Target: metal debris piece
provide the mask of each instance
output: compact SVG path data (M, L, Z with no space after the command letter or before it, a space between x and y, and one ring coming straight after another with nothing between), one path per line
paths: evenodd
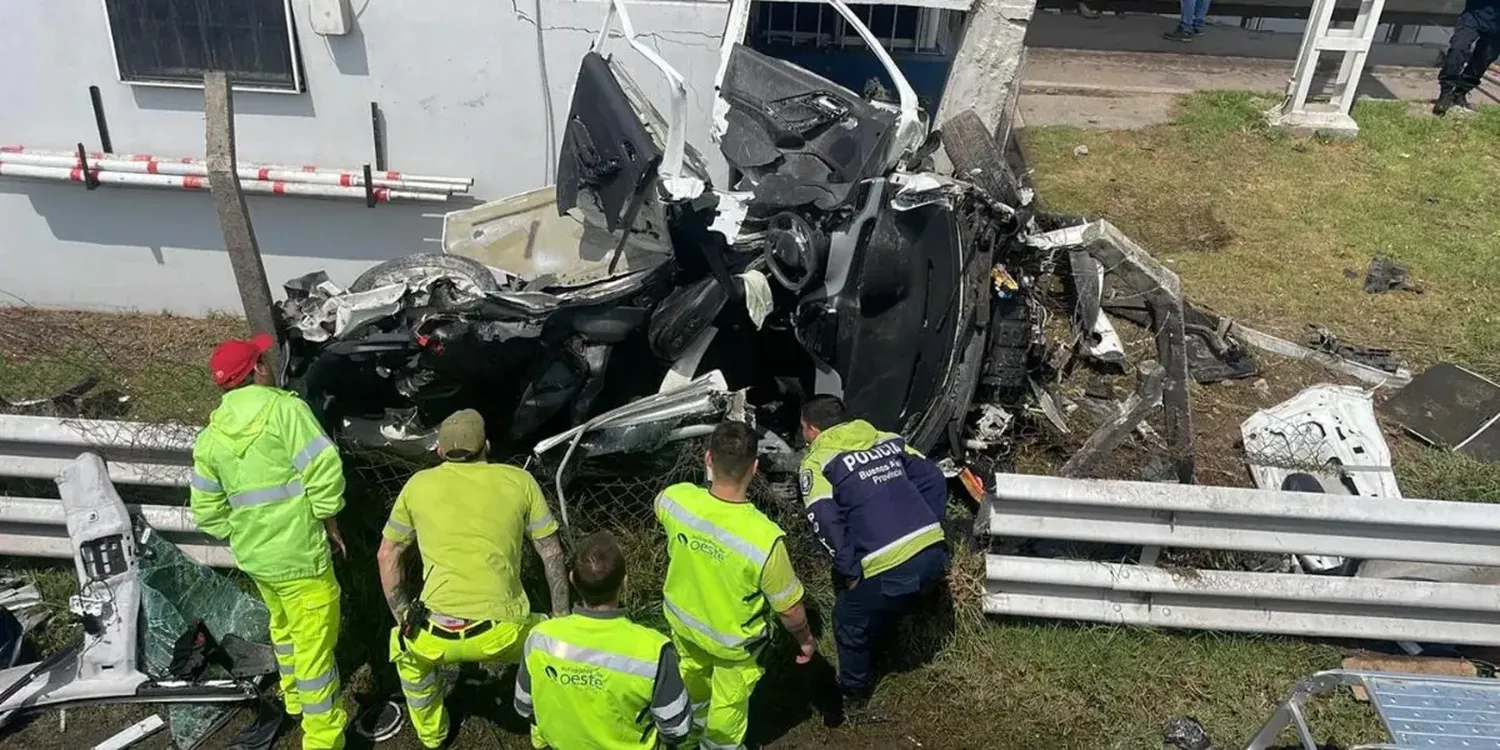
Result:
M1269 353L1288 358L1316 362L1328 369L1349 375L1367 383L1377 386L1402 387L1411 381L1410 373L1403 368L1389 372L1346 359L1336 354L1315 350L1245 326L1237 322L1230 322L1229 331L1248 345Z
M1289 480L1299 476L1314 479L1323 493L1378 497L1402 497L1391 467L1391 455L1374 414L1372 396L1360 387L1321 385L1306 389L1281 405L1254 413L1241 427L1249 469L1258 487L1268 490L1303 489L1286 485ZM1345 559L1331 556L1297 555L1297 560L1303 570L1313 572L1333 572L1344 566Z
M1138 367L1139 381L1136 392L1128 399L1121 414L1091 435L1081 448L1066 462L1059 472L1062 477L1077 477L1085 475L1096 467L1103 458L1113 451L1134 431L1136 427L1161 401L1166 370L1154 361L1147 361Z
M1127 362L1120 339L1102 309L1105 272L1098 260L1081 248L1068 252L1076 297L1072 323L1074 334L1074 346L1087 354L1088 358L1111 370L1122 373L1127 370Z
M1005 409L995 404L982 404L978 406L978 416L974 422L965 444L968 448L976 450L987 450L1004 441L1013 423L1014 415Z
M1411 282L1409 269L1383 256L1375 256L1370 260L1363 283L1364 292L1371 294L1380 294L1392 291L1408 291L1420 294L1423 290Z
M1192 716L1183 716L1169 720L1166 724L1163 731L1163 740L1164 746L1179 750L1213 750L1213 744L1206 729L1200 720Z
M1306 338L1309 348L1391 373L1399 373L1400 365L1393 359L1394 351L1386 348L1356 346L1345 343L1327 328L1314 324L1308 324Z
M1381 406L1381 411L1424 442L1487 461L1500 461L1500 403L1500 385L1463 367L1449 363L1440 363L1418 376Z
M42 598L39 590L35 584L30 584L14 578L0 578L0 607L10 612L28 633L50 618L51 613L41 606Z
M1185 342L1190 374L1196 382L1210 384L1253 376L1258 370L1257 364L1245 344L1232 333L1233 321L1198 309L1184 301L1183 305ZM1137 299L1105 300L1103 307L1108 313L1144 327L1151 326L1150 312L1143 301Z
M153 714L94 746L93 750L123 750L154 734L165 726L165 722L159 714Z
M1034 380L1029 380L1031 389L1037 403L1037 408L1056 429L1065 434L1070 433L1063 411L1054 394Z
M90 376L70 385L57 393L49 396L10 399L0 396L0 413L63 418L78 417L98 419L122 417L129 409L130 397L118 391L108 390L89 395L100 382L98 378Z

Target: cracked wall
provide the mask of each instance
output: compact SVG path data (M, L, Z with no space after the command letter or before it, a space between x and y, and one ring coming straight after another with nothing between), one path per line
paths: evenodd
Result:
M573 0L356 2L355 32L341 37L319 37L306 21L306 0L292 0L306 91L302 94L236 93L237 146L242 161L355 168L374 159L368 104L378 102L384 115L389 168L407 173L475 177L474 196L487 201L551 183L577 68L604 18L603 4ZM39 305L93 309L134 309L195 314L240 309L209 195L108 186L86 193L81 185L0 178L0 305L15 297ZM201 90L129 86L118 81L104 12L97 0L53 0L45 3L0 3L0 65L28 73L7 78L7 101L0 109L0 143L70 151L80 140L92 151L99 147L86 87L99 85L116 152L202 157L204 146ZM286 279L322 268L343 284L376 261L439 248L440 220L422 216L467 206L456 199L446 204L384 204L368 210L361 202L250 195L248 201L273 290ZM723 162L708 138L713 79L729 3L674 3L637 0L629 5L636 31L689 82L688 141L702 149L716 180L724 176ZM618 54L632 77L666 115L668 88L663 77L620 39L611 39L604 52Z

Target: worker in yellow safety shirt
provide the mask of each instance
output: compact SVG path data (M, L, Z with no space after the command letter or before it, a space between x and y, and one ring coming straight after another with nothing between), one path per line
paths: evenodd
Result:
M757 660L771 636L770 616L773 611L799 644L798 664L809 663L817 651L802 602L804 590L791 565L782 529L749 502L746 491L757 469L757 435L743 422L724 422L713 431L705 458L711 483L707 488L686 482L667 487L655 500L655 514L666 532L669 558L663 605L693 709L695 731L700 749L715 750L741 747L748 725L748 701L764 670Z
M568 580L557 525L534 478L520 467L489 463L484 420L478 412L468 408L447 417L438 428L437 451L444 464L415 473L400 492L384 530L377 558L384 595L397 624L392 631L390 649L418 738L428 749L442 746L451 728L443 702L446 691L442 668L468 662L519 664L527 634L546 616L533 614L520 580L524 538L529 537L541 558L551 594L553 617L566 615L569 609ZM418 543L425 579L419 599L411 602L403 590L401 554L414 541Z
M274 387L275 378L264 356L274 342L270 336L261 333L250 339L221 342L209 358L212 380L226 392L194 444L190 502L198 528L211 536L228 539L239 568L254 581L270 612L270 629L287 713L301 717L304 749L342 749L347 716L339 701L340 680L333 655L340 626L340 588L333 571L330 543L344 554L344 544L334 517L343 507L344 480L339 452L323 432L307 404L292 393Z
M686 738L691 727L691 711L675 648L664 634L632 622L620 606L620 595L627 582L625 559L613 535L599 531L578 543L571 579L583 603L570 616L549 620L536 626L528 637L517 679L514 703L518 715L532 719L532 744L538 748L612 750L651 750L661 743L674 746Z

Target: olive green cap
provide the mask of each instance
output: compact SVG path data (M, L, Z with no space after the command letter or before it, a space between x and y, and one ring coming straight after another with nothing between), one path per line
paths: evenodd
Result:
M465 409L454 413L445 419L439 427L437 444L439 451L447 460L460 461L469 460L483 453L486 443L485 427L483 418L475 409Z

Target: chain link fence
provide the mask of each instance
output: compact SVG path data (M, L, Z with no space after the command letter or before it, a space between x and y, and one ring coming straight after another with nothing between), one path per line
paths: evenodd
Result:
M0 307L0 413L58 417L83 428L116 431L99 437L121 439L118 427L90 425L86 420L125 420L150 425L128 435L139 447L188 443L218 403L220 393L208 377L207 358L218 341L247 334L244 322L236 318L192 319L161 315L118 315ZM553 467L540 465L523 455L496 457L528 468L539 482L553 512L567 516L566 546L594 531L609 531L619 539L629 561L630 583L623 602L637 621L662 628L661 592L667 566L666 545L653 511L654 497L671 483L704 481L704 438L674 442L654 452L576 459L569 464L560 484ZM338 518L348 544L348 557L336 562L345 593L345 612L351 630L340 647L354 663L383 664L386 660L383 624L364 634L365 625L388 621L374 559L388 511L410 475L434 463L361 448L346 441L341 447L347 480L346 509ZM751 500L786 531L788 550L814 610L830 613L834 597L826 554L806 529L793 481L777 483L761 477L751 487ZM900 641L902 650L937 648L954 632L954 624L977 627L983 620L979 602L983 594L982 557L958 555L954 566L952 590L941 592L946 603L933 603L944 617L921 619ZM118 486L126 502L184 505L188 493L181 487ZM0 480L0 496L56 497L56 489L49 480ZM539 561L527 554L521 573L532 601L544 606L549 597Z

